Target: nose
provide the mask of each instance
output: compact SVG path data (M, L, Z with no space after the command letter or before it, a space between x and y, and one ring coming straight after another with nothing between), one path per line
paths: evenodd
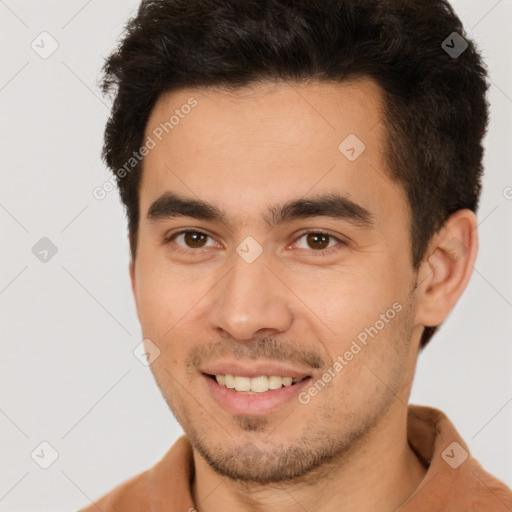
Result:
M233 267L215 289L214 302L209 318L211 328L220 332L221 336L229 336L240 341L249 341L255 338L288 331L293 321L292 304L293 294L276 274L268 265L268 261L263 254L252 263L248 263L235 252L232 263Z

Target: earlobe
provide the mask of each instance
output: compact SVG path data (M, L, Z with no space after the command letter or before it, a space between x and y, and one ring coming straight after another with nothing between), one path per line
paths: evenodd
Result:
M442 228L433 238L429 246L428 255L421 266L419 277L419 288L416 319L417 323L424 326L438 326L446 319L466 288L471 277L478 250L477 220L475 215L472 211L465 209L458 211L451 215Z

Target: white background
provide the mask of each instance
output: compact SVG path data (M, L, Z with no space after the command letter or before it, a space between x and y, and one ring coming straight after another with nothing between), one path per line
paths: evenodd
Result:
M150 372L131 352L142 341L127 274L129 257L125 218L116 190L101 202L92 196L92 189L111 177L99 158L109 102L100 95L97 85L101 64L114 47L127 18L134 14L138 0L56 0L50 1L0 0L1 65L0 69L1 163L0 211L1 239L0 264L0 511L70 511L83 507L123 481L155 464L182 432L160 394ZM469 288L443 327L420 358L410 402L438 407L447 414L484 468L512 487L512 265L512 203L503 192L512 185L511 165L512 103L512 0L459 0L452 2L470 34L477 42L490 69L492 118L486 144L484 192L479 213L481 248ZM56 462L44 471L32 460L31 453L45 440L60 454ZM60 44L56 52L44 60L31 48L31 42L45 30ZM47 263L40 262L31 249L45 235L59 248L57 254Z

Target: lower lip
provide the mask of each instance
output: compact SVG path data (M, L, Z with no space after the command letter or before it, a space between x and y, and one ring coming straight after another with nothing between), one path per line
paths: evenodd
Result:
M276 409L297 396L303 388L309 384L310 378L305 378L301 382L288 386L284 386L278 389L256 394L247 394L242 392L238 392L220 385L212 378L204 374L202 374L209 391L220 405L229 412L233 414L252 416L258 416L270 413Z

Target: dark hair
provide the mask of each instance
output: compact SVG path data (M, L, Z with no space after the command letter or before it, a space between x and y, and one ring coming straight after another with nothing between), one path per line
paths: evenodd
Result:
M302 82L313 80L338 82L365 77L374 79L381 86L384 95L387 142L387 160L391 177L405 188L412 211L411 232L412 265L417 270L431 239L451 214L460 209L477 211L481 186L483 148L482 143L488 120L486 69L472 41L467 38L460 20L446 0L147 0L142 2L135 17L128 22L118 48L108 57L103 68L102 90L115 96L111 114L106 126L102 158L116 175L121 198L127 212L131 257L136 258L139 212L138 191L142 169L141 162L134 163L132 172L117 173L141 147L149 114L162 93L182 88L218 86L233 90L261 81L276 80ZM425 329L420 343L423 348L437 329L433 326ZM467 47L459 56L454 51L463 49Z

